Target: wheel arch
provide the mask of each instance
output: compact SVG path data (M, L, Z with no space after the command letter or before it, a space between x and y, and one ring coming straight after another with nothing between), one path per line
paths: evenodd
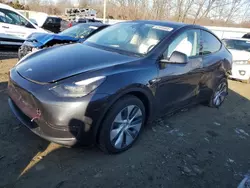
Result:
M104 112L101 117L97 123L95 127L94 133L95 139L97 142L99 135L101 126L104 119L106 115L112 106L113 105L121 98L126 96L127 95L131 95L136 97L140 100L141 100L145 108L146 116L146 123L151 119L153 115L152 111L153 105L153 96L150 92L145 89L141 88L131 88L129 89L119 93L112 97Z

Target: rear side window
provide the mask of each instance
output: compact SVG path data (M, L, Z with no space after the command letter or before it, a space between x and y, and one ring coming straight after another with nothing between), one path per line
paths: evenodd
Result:
M202 30L201 33L201 55L206 55L216 52L220 50L222 44L221 43L214 35L208 32Z
M62 21L61 20L60 18L48 17L46 21L46 24L51 24L49 23L54 24L58 24Z

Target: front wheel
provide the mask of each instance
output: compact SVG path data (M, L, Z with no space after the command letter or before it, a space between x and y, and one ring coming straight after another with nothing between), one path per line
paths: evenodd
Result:
M228 85L227 78L226 80L225 78L221 80L214 89L213 93L210 99L209 106L212 107L219 108L217 107L221 106L224 101L226 96L227 96L228 92Z
M128 95L118 100L111 108L107 114L102 125L99 136L99 145L101 149L105 152L110 153L118 153L126 150L132 146L139 136L145 122L145 108L141 100L134 96Z

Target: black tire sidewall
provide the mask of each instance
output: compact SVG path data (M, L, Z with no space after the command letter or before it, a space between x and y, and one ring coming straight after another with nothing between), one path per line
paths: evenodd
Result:
M119 153L124 151L130 148L136 141L140 135L141 132L145 123L146 116L145 112L145 108L144 105L141 100L134 96L130 95L126 95L113 104L110 109L105 116L103 123L102 123L98 141L99 141L99 145L102 150L107 153ZM112 125L113 122L117 114L128 105L135 105L139 107L141 109L143 118L142 126L137 136L133 142L128 146L122 149L118 149L113 146L110 140L110 133Z

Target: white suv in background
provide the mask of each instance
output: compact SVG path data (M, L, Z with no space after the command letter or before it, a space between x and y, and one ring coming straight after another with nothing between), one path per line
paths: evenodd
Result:
M233 57L232 72L231 78L243 81L243 82L250 83L250 39L238 38L224 38L222 40L225 45L231 53Z
M31 34L37 32L42 33L46 33L45 29L40 28L34 24L20 13L13 8L7 5L0 3L0 45L8 45L17 44L21 39L25 39Z

